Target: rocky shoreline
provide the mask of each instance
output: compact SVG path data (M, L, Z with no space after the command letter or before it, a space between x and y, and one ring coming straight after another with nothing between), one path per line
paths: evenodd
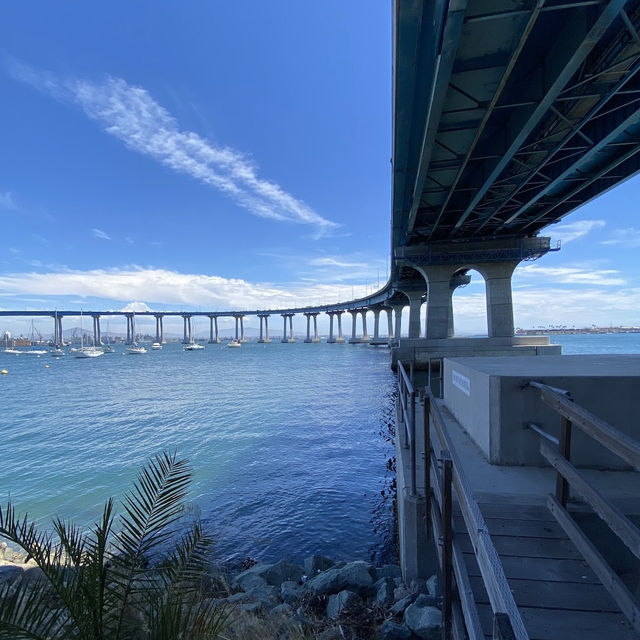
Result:
M272 638L276 640L301 640L307 638L322 640L408 640L412 639L433 640L441 637L441 618L438 579L434 576L426 581L414 581L408 585L403 583L398 565L375 566L364 561L336 562L322 556L315 555L306 559L303 567L284 560L270 564L258 563L244 570L232 571L224 567L212 568L203 585L202 597L213 600L215 604L229 612L224 637L229 639ZM0 543L0 589L10 588L12 583L20 579L37 580L42 573L32 560L26 561L25 555Z

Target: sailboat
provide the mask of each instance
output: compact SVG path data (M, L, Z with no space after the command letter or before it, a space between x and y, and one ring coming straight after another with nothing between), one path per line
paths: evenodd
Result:
M196 342L193 336L194 335L190 335L190 339L188 344L183 347L184 352L185 351L191 351L202 350L206 347Z
M110 345L109 338L109 323L107 322L106 343L107 344L102 345L102 350L103 348L104 353L114 353L115 349Z
M81 345L80 350L75 352L75 358L95 358L104 355L104 351L100 348L94 345L85 347L84 344L84 333L82 327L82 311L80 315L81 321Z
M132 355L145 354L147 353L147 349L144 347L137 344L135 340L136 336L135 329L135 313L133 313L132 318L132 327L131 325L132 333L132 342L131 346L127 349L127 353Z
M5 348L3 352L10 355L18 355L23 352L20 351L20 350L13 348L13 343L11 347L9 347L9 341L11 337L11 334L7 331L4 336L5 338Z
M43 355L47 353L47 351L43 349L38 349L32 348L23 352L26 354L38 356ZM32 319L31 324L31 340L32 347L35 341L36 343L35 336L35 329L34 322Z

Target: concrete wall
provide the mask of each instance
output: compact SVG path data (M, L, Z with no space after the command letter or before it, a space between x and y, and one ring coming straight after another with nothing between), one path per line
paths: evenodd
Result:
M540 436L525 426L531 421L555 436L559 436L560 418L556 412L541 402L539 390L527 387L528 381L533 380L569 391L573 400L610 424L640 441L640 356L554 356L535 358L476 358L446 359L444 367L444 400L449 409L492 464L515 465L544 465L545 461L539 452ZM579 466L609 469L627 468L620 459L574 427L572 442L572 461Z

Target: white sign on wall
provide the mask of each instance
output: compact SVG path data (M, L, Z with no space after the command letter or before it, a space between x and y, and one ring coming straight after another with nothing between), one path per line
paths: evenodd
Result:
M452 370L452 381L453 385L462 391L467 395L470 395L470 382L469 378L454 370Z

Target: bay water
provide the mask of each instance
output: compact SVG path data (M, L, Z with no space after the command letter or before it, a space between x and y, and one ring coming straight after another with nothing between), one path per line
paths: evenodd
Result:
M195 472L189 502L216 539L215 554L219 560L253 558L267 561L285 557L298 562L315 552L337 559L388 560L393 551L391 484L394 377L389 367L389 351L364 345L274 344L247 343L237 350L222 345L207 345L204 351L185 352L176 342L142 356L126 355L122 346L98 359L0 354L0 367L9 373L0 377L0 436L2 444L0 471L0 502L11 501L46 527L55 514L88 526L99 516L103 502L110 496L121 497L133 482L140 467L153 455L167 450L189 459ZM551 342L562 344L564 354L607 353L640 353L640 334L554 335Z

